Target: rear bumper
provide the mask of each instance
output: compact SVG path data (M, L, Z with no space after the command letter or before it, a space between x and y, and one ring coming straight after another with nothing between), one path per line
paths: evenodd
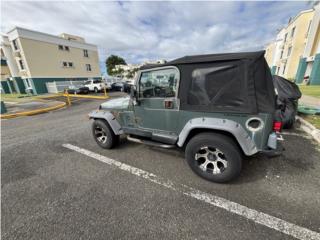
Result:
M260 151L260 153L261 153L269 157L273 157L281 155L285 149L284 148L282 144L282 140L283 142L284 140L282 136L282 135L274 133L271 133L268 140L268 149Z
M277 147L277 149L272 149L264 150L260 151L260 153L266 156L271 157L275 157L281 155L285 149L282 145L282 143L280 142L278 142Z

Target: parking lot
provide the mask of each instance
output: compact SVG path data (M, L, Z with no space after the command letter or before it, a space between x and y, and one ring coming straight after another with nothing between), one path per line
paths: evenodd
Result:
M99 148L91 136L90 122L87 115L91 110L96 109L103 100L81 100L74 101L71 107L44 114L7 120L2 120L2 158L1 162L2 212L2 235L4 239L203 239L319 239L320 225L320 150L310 137L298 130L286 131L284 146L286 150L282 156L271 158L256 156L244 160L241 177L229 184L215 184L204 180L194 175L185 162L183 152L174 149L165 150L129 142L121 138L122 143L117 149L107 150Z

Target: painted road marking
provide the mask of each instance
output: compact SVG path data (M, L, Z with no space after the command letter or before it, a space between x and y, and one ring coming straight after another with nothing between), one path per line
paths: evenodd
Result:
M63 144L63 147L67 148L102 162L116 167L122 170L129 172L134 175L141 177L147 180L183 194L217 207L224 209L229 212L233 213L246 218L254 222L265 226L291 236L303 240L320 240L320 233L311 230L294 224L272 216L247 207L232 201L207 193L195 189L187 186L186 185L176 184L169 180L166 180L154 174L132 166L120 162L85 149L69 144Z

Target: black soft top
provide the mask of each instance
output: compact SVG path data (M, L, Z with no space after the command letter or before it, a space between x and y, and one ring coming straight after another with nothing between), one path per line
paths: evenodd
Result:
M151 69L156 67L173 66L177 67L180 72L179 96L180 100L180 110L203 111L244 113L255 114L259 112L274 113L275 109L275 95L271 72L264 58L265 51L252 52L228 53L187 56L170 61L164 64L152 65L143 66L141 69Z

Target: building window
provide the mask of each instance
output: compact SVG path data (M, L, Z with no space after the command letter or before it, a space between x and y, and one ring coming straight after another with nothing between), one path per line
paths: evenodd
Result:
M69 51L70 50L68 46L63 47L65 48L65 51Z
M295 33L295 28L297 27L293 27L291 31L291 39L293 37Z
M282 74L284 74L286 69L286 63L283 68Z
M86 69L87 71L91 71L92 69L91 70L91 65L90 64L86 64Z
M83 49L84 57L89 57L88 54L88 50L84 49L84 51Z
M20 69L23 70L25 69L24 64L22 59L20 59L19 62Z
M58 48L59 50L63 50L63 48L64 50L63 45L59 45Z
M306 38L308 36L310 29L312 21L311 19L309 22L308 28L306 34Z
M17 39L13 40L12 42L14 49L15 50L19 50L19 48L18 44Z
M282 50L280 55L280 59L282 59L283 55L283 50Z
M71 67L73 67L73 63L72 62L68 62L68 66Z
M289 57L291 53L292 47L290 47L288 48L287 57Z
M62 62L62 67L68 67L68 63L66 62Z
M287 33L286 33L284 38L284 42L286 42L287 37Z

